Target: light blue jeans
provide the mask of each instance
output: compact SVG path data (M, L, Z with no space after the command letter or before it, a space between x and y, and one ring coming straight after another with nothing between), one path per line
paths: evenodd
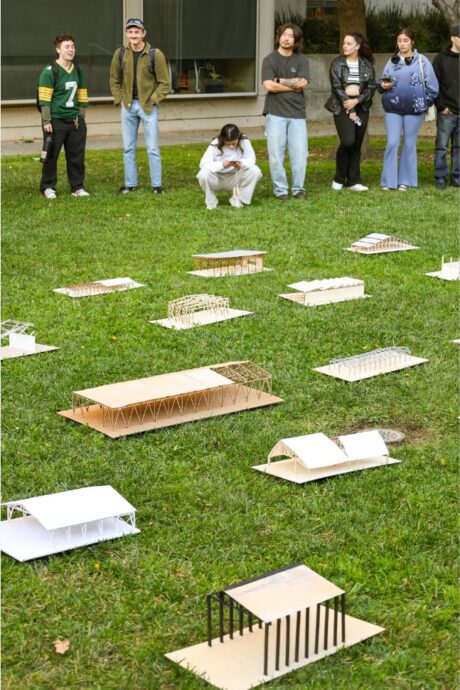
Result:
M405 185L409 187L417 187L418 183L417 160L417 138L420 127L424 119L424 113L403 115L385 112L385 124L387 135L387 143L385 151L381 182L381 186L395 189L400 185ZM398 150L402 132L403 134L403 145L398 170Z
M283 164L287 145L288 154L291 168L292 195L305 191L304 186L308 152L306 119L286 118L268 114L266 120L267 143L269 159L269 165L275 197L288 194L288 184L286 172Z
M138 180L136 158L136 151L139 125L142 120L146 148L149 164L151 187L161 187L161 159L159 145L158 116L158 107L154 106L150 114L145 113L140 105L138 100L134 100L129 110L121 104L121 124L123 145L124 173L124 183L126 187L137 187Z

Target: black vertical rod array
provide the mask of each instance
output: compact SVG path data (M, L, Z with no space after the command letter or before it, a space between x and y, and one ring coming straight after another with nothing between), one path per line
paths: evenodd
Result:
M338 608L339 600L337 595L334 599L334 618L333 639L333 643L335 647L337 644L337 638L338 616Z
M230 596L229 599L229 631L230 639L233 639L234 625L234 605L233 600Z
M253 616L252 612L248 611L248 620L249 632L253 632Z
M299 651L300 635L301 613L299 610L296 615L296 626L295 647L295 662L299 662Z
M345 643L345 594L344 592L341 596L341 604L342 624L342 643Z
M243 635L244 615L244 610L242 606L240 604L239 609L239 635L241 636Z
M276 628L276 647L275 666L275 670L279 671L280 659L280 647L281 625L281 619L277 619Z
M212 647L212 595L208 594L206 597L207 624L208 646Z
M219 607L219 638L221 643L223 643L224 639L224 592L220 591L218 595Z
M318 602L316 609L316 616L315 637L315 646L314 650L316 655L318 653L319 645L319 639L320 617L320 605Z
M290 650L290 615L286 615L286 636L285 657L285 662L286 666L289 666Z
M268 660L269 638L269 629L270 623L265 623L264 636L264 664L263 671L264 675L268 675Z
M305 658L308 658L309 654L309 639L310 617L310 609L306 607L305 616Z
M325 601L325 616L324 637L324 649L326 652L328 645L328 634L329 612L329 601Z

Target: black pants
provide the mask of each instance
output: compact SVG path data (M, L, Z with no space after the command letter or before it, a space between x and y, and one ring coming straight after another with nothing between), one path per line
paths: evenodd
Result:
M336 155L336 173L334 179L335 182L351 186L361 183L360 168L361 147L367 127L369 116L369 111L365 111L358 106L355 110L362 122L361 126L355 125L346 113L344 109L341 110L340 114L334 117L335 124L340 140L340 145L337 150Z
M52 124L53 130L52 134L53 138L53 143L47 161L43 164L42 175L40 185L40 192L48 188L56 189L57 179L57 162L62 146L64 147L66 157L67 175L72 192L84 186L85 165L84 162L87 128L84 118L78 118L79 125L77 130L74 120L53 119Z

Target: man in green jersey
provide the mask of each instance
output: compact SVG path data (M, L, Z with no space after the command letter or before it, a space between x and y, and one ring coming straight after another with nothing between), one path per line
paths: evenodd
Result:
M72 196L81 197L89 196L84 187L85 166L84 161L86 137L85 109L88 104L88 96L85 77L82 70L73 63L75 52L75 43L73 37L67 33L56 36L54 44L58 56L55 65L48 65L39 76L38 98L41 111L44 137L51 135L52 139L43 167L40 188L41 193L48 199L56 199L57 169L57 161L63 144L65 150L68 178L71 189Z

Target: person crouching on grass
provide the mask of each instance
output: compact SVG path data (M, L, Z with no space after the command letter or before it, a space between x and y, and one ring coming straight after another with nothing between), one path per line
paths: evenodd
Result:
M217 137L212 140L200 162L200 170L197 176L200 186L205 193L205 201L208 211L216 208L218 204L216 191L228 191L232 193L229 202L234 208L240 208L244 205L250 205L256 185L262 175L260 168L256 164L256 157L252 146L248 138L233 124L226 124L221 130Z

